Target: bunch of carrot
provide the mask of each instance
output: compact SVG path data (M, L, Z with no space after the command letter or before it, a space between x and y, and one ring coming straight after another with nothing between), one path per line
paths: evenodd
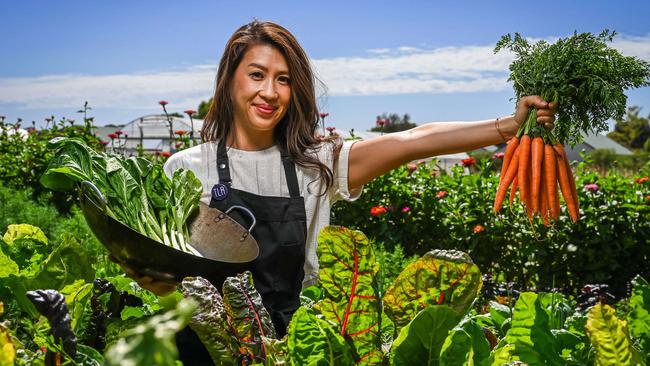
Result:
M579 206L574 177L563 145L543 129L530 129L526 128L519 131L517 135L508 141L501 171L500 180L493 209L495 213L500 211L507 192L510 186L510 205L519 190L519 198L524 205L530 221L536 215L540 215L545 225L549 225L550 220L558 220L560 213L560 200L558 192L558 184L564 198L569 216L574 223L579 219ZM531 113L531 117L536 119L536 113Z

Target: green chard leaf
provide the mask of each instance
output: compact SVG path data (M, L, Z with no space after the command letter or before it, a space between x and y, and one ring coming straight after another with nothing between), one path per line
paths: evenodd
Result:
M506 339L507 343L514 346L511 353L517 356L516 360L520 360L531 365L564 365L564 362L560 356L560 350L556 340L550 329L549 322L549 317L540 302L537 294L528 292L523 292L520 296L515 305L512 321L512 325L506 335Z
M482 284L481 274L478 268L467 254L459 251L433 250L407 266L388 289L384 298L385 311L398 327L403 326L411 320L421 310L428 306L446 304L463 316L466 313L477 296Z
M490 364L489 360L490 356L490 345L482 328L475 321L469 320L463 322L450 332L443 345L440 354L440 366L457 366L470 365L485 366Z
M304 307L300 307L293 316L288 328L288 348L291 361L293 365L354 365L354 358L349 346L341 335L337 333L333 327L326 321L316 316L311 309Z
M383 359L381 329L381 304L379 300L374 281L379 269L367 237L362 232L350 230L339 226L328 226L319 233L317 252L320 266L319 278L324 291L324 298L313 307L327 319L335 324L339 333L353 343L356 353L356 362L363 365L380 363Z
M607 305L598 304L589 310L587 323L585 329L590 340L596 351L595 365L645 365L645 361L640 356L637 351L632 345L626 321L617 318L615 309Z
M198 305L198 306L189 322L189 326L196 333L203 344L208 351L215 365L238 365L239 343L237 339L231 334L226 312L222 298L217 289L208 281L201 277L190 277L183 279L181 285L182 291L185 297L193 299Z
M53 158L50 162L47 170L40 179L41 184L48 188L55 190L63 191L72 189L76 183L84 180L93 181L92 156L96 153L80 140L69 138L56 138L51 140L48 144L51 148L56 150Z
M263 341L263 337L271 338L275 338L276 334L269 314L263 305L261 297L253 285L252 274L247 271L234 277L228 277L223 284L223 301L225 306L225 310L230 320L232 334L236 337L240 344L254 360L264 360L266 351Z
M419 312L410 323L403 327L394 343L390 356L391 365L399 366L422 365L439 365L441 350L448 336L450 330L457 326L462 317L458 312L445 305L432 305Z
M153 316L143 324L138 325L122 333L121 337L105 351L106 366L140 365L177 366L177 352L174 336L177 332L185 327L193 312L196 307L192 300L184 299L178 304L176 309L167 312L161 315Z

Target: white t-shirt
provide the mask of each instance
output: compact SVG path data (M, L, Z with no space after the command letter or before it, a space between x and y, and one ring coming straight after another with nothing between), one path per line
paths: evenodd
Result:
M318 276L317 239L319 231L330 223L330 206L339 199L352 201L358 198L363 189L358 189L350 192L348 188L348 155L354 141L345 141L335 165L333 159L333 144L329 143L322 144L320 149L312 152L318 159L332 170L334 174L333 184L327 194L319 195L324 190L324 183L318 176L318 171L301 167L296 164L297 176L301 197L304 197L307 227L305 272L304 287L314 284ZM233 188L264 196L290 197L279 150L276 146L260 151L245 151L228 147L228 155ZM170 178L177 168L190 169L203 184L202 202L210 204L212 186L219 182L216 162L218 141L207 142L173 154L164 165L164 171Z

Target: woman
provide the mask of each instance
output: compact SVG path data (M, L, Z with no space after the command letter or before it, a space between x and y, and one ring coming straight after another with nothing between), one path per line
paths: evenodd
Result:
M538 122L549 128L553 127L555 108L536 96L523 97L519 102L514 116L475 122L430 123L405 131L353 143L319 139L316 135L319 114L315 96L315 79L307 56L291 33L277 24L254 21L237 30L228 42L220 62L213 101L201 132L204 143L173 155L164 166L168 176L177 168L191 169L201 181L204 189L203 201L223 211L234 204L250 208L258 221L253 233L260 246L260 257L250 265L256 287L262 296L279 333L284 334L289 320L299 305L299 294L302 287L314 283L317 276L316 240L319 231L329 223L330 206L337 199L353 200L358 197L364 184L394 168L413 160L438 155L465 151L503 142L513 136L524 121L530 107L538 107ZM159 294L170 293L177 285L141 276L125 267L128 274L137 279L141 286Z

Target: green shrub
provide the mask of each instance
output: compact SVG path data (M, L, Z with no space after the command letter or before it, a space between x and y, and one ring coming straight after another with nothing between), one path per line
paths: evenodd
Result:
M576 294L585 283L607 283L616 295L624 295L627 283L637 274L650 276L650 200L650 182L636 183L635 179L650 175L650 165L646 164L635 177L629 178L612 171L607 177L586 171L584 163L577 166L576 178L581 209L581 220L573 225L564 210L558 222L548 229L539 220L529 223L522 208L516 201L511 208L506 206L499 215L492 214L492 208L499 177L492 172L495 164L491 159L480 159L472 169L477 173L467 174L461 166L453 167L451 174L431 173L435 164L419 165L413 172L405 165L367 184L360 199L354 202L339 202L332 209L332 223L362 230L375 242L383 242L390 251L399 243L408 255L421 254L433 249L456 249L468 252L484 273L490 273L506 280L517 282L521 288L542 288L561 287ZM599 188L594 192L583 189L584 184L597 184Z

